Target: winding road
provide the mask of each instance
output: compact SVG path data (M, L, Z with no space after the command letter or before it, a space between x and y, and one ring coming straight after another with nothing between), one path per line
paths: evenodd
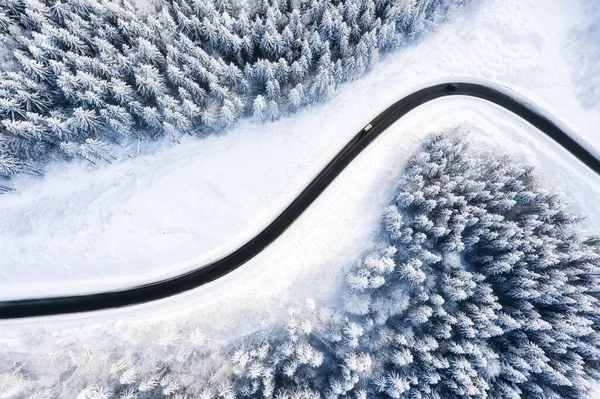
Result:
M499 89L483 84L464 82L447 82L423 88L403 98L382 112L357 134L352 139L300 194L272 223L241 247L225 257L186 273L168 279L126 289L83 295L15 300L0 302L0 319L10 319L94 311L134 305L161 299L193 289L222 277L243 265L262 251L279 237L323 192L357 155L361 153L373 140L399 119L415 108L432 100L448 96L468 96L483 99L503 107L522 118L551 138L599 175L600 173L600 160L568 133L529 104Z

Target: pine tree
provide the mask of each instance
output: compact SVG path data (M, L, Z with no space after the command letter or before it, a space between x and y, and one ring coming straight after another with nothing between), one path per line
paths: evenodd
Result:
M258 95L255 99L253 103L253 114L254 118L260 121L264 121L266 117L268 108L267 102L265 100L262 95Z

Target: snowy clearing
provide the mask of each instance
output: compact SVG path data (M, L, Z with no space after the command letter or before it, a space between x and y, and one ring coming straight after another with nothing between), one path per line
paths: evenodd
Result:
M244 121L224 136L188 141L164 150L159 144L142 150L147 154L96 169L84 164L54 166L42 180L21 177L15 183L20 192L0 197L0 235L2 299L86 292L128 286L174 274L227 253L254 234L285 207L346 141L373 117L419 83L454 74L484 77L511 87L554 114L589 141L600 147L600 137L594 133L600 118L598 103L580 96L583 79L572 74L577 54L588 58L595 43L580 39L581 20L593 24L593 14L586 15L587 1L569 4L556 0L543 3L487 0L459 15L418 44L386 58L361 80L343 86L331 102L302 111L290 119L262 125ZM281 270L298 286L305 276L305 285L325 271L322 266L345 264L366 248L365 235L374 230L393 177L377 178L376 173L399 173L397 160L406 158L421 140L415 133L397 133L391 129L373 147L385 147L384 140L399 139L395 153L389 145L387 158L378 154L361 166L352 165L343 175L352 177L343 184L343 197L333 198L345 179L341 178L325 194L326 209L310 209L293 229L307 242L318 237L325 246L296 252L285 237L277 245L280 262L291 262L289 267L278 266L272 271L261 256L217 285L225 286L234 276ZM592 176L575 180L568 168L582 169L577 163L559 168L555 158L539 148L540 134L534 130L518 139L535 149L518 148L535 155L541 171L555 184L565 182L563 189L575 198L587 198L576 206L589 206L597 183ZM512 117L473 100L451 99L455 112L431 109L439 105L428 104L412 114L437 127L462 114L471 129L505 125ZM343 199L356 203L366 194L363 206L343 211ZM512 152L514 141L499 134L496 140ZM339 236L353 233L360 237L345 245ZM341 212L348 216L345 224L335 217ZM296 269L313 271L311 276L295 273ZM432 131L423 126L416 131L421 134ZM336 266L324 273L338 274ZM593 61L586 70L594 73ZM521 126L514 130L526 131L529 127Z
M278 241L241 268L214 282L190 292L150 304L83 315L59 316L48 319L91 323L103 320L145 319L162 320L167 314L170 321L183 323L191 317L210 321L210 327L219 330L221 336L237 335L257 328L256 320L263 320L263 325L271 324L294 300L311 297L335 304L344 269L351 267L356 259L373 244L383 208L389 201L405 161L416 151L426 134L460 124L470 130L474 148L485 150L491 148L510 154L519 162L538 165L536 172L543 182L575 200L574 208L589 216L585 226L593 232L600 220L594 205L600 198L600 192L594 188L599 183L596 175L535 129L505 110L480 100L465 98L461 99L440 99L420 107L392 126L356 159ZM24 326L35 320L22 320L9 323ZM432 113L442 116L433 120L426 117ZM519 143L519 151L513 151L514 142ZM267 315L263 310L267 308L273 310Z

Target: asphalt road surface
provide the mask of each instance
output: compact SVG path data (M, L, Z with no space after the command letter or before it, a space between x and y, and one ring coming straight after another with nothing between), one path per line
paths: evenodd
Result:
M300 194L275 220L248 242L232 253L207 265L203 265L197 269L172 278L126 289L83 295L15 300L0 302L0 319L22 318L94 311L134 305L161 299L196 288L219 278L243 265L262 251L279 237L323 192L354 158L359 154L378 136L399 119L413 109L429 101L442 97L459 95L479 98L496 104L516 114L554 140L591 169L600 175L600 160L578 143L557 125L525 103L493 88L480 84L460 82L448 82L424 88L404 97L380 114L358 133L351 140Z

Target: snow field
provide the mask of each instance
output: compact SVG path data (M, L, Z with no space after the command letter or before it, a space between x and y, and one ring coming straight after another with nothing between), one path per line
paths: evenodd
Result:
M570 84L570 66L565 51L586 53L586 47L569 46L574 31L581 23L586 3L487 0L454 17L421 42L388 57L361 80L343 86L331 102L302 111L292 118L262 125L246 120L222 136L191 140L166 148L159 143L142 147L140 155L99 169L83 163L53 166L43 180L22 177L14 181L20 192L0 197L0 235L2 299L87 292L121 288L178 274L232 251L275 217L358 130L377 114L418 85L452 74L484 77L513 88L564 121L586 140L598 144L593 127L600 117L580 101L577 84ZM521 159L543 165L538 170L551 185L575 198L576 207L590 214L590 227L598 220L592 205L598 197L596 177L569 156L554 157L562 151L513 116L480 101L454 98L424 105L390 129L356 160L281 239L244 267L217 282L159 304L172 313L174 308L187 314L193 307L220 329L233 328L227 314L247 314L248 325L267 308L287 306L288 298L312 296L334 300L341 272L371 244L383 206L388 201L403 161L416 149L426 133L462 122L483 139L481 147L503 148ZM154 304L113 312L109 317L163 317ZM181 299L191 306L180 307ZM78 316L58 319L82 319Z
M579 96L581 79L571 79L573 54L587 54L588 50L577 37L587 2L565 4L561 1L529 2L486 0L451 18L450 22L418 43L386 58L369 74L359 81L342 86L335 98L328 103L302 111L292 118L262 125L245 121L221 136L199 140L185 139L181 145L146 145L135 159L124 158L112 165L95 169L90 164L55 165L42 180L22 177L14 181L20 192L0 197L0 215L4 222L0 227L0 277L4 287L0 295L3 299L46 295L79 293L125 287L174 275L221 256L239 246L278 214L352 136L373 117L418 84L453 74L483 77L507 85L523 94L564 121L586 140L598 146L600 138L595 131L600 115Z

